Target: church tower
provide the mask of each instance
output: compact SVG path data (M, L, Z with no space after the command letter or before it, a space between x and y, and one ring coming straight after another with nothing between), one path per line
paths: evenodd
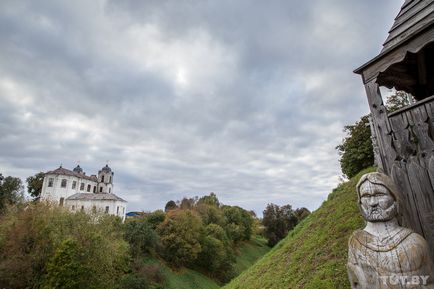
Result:
M113 193L113 176L114 174L110 167L106 164L98 173L98 186L97 193Z

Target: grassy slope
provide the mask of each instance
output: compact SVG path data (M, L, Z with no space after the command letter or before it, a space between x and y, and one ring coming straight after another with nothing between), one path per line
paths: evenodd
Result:
M236 261L235 268L236 275L238 275L253 265L256 261L262 257L271 250L269 246L268 248L266 239L258 237L242 244L237 251L238 256Z
M201 273L190 269L183 269L178 272L173 271L166 265L160 261L153 259L147 262L159 262L162 267L167 281L165 289L209 289L220 288L220 285L216 281ZM271 249L266 244L266 240L257 238L242 244L238 249L237 261L235 265L235 269L238 274L250 267L261 257Z
M253 266L236 278L224 288L226 289L273 288L310 289L349 289L346 270L347 248L347 241L350 235L354 230L363 226L363 221L357 207L355 185L362 174L373 170L369 169L362 172L348 182L341 185L333 191L319 209L314 212L302 222L283 240Z

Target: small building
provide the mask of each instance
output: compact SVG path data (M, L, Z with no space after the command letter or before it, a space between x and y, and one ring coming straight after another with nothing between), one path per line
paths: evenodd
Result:
M78 164L73 170L66 169L61 166L54 170L45 173L41 195L41 200L48 201L67 208L72 211L81 211L99 213L103 213L118 216L125 221L126 207L127 202L113 193L113 179L114 173L108 165L104 166L98 173L98 175L92 175L88 176Z

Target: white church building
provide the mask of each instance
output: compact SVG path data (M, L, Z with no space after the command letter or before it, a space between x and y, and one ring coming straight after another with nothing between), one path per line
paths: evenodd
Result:
M81 211L99 213L104 213L117 216L125 220L127 202L113 193L113 179L114 173L108 165L104 166L98 173L98 176L94 175L88 176L78 164L72 171L64 168L61 166L54 170L46 172L41 193L41 200L48 201L67 208L72 211Z

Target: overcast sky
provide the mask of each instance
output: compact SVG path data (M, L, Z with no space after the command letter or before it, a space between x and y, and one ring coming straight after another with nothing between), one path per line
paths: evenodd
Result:
M344 0L274 1L223 0L205 1L188 0L108 1L1 1L0 5L0 173L25 178L38 172L51 170L60 166L71 169L79 162L88 175L95 174L108 161L115 174L114 181L115 193L129 201L127 210L152 210L163 207L167 201L215 192L223 203L242 206L260 213L269 202L316 209L339 182L340 170L336 148L343 136L342 128L369 111L361 79L351 71L378 54L403 0Z

